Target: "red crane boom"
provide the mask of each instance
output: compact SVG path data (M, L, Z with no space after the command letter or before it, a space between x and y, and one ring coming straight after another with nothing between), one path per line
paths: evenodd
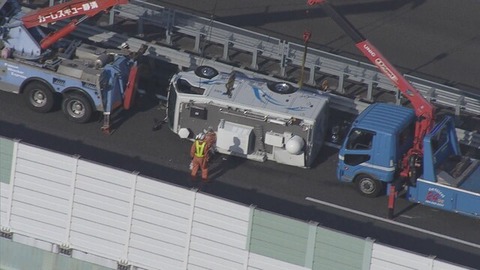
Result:
M371 43L344 17L335 10L334 7L325 0L307 0L307 4L311 6L319 4L323 9L344 31L355 43L356 47L386 76L392 81L392 82L411 103L415 112L417 118L413 146L406 154L402 160L402 168L400 175L408 178L412 177L412 172L415 171L414 165L420 162L423 155L423 139L428 132L434 127L434 107L421 94L418 90L413 87L409 81L405 79L403 75L385 58L375 46Z
M75 0L45 8L32 11L25 15L22 19L23 23L26 28L30 28L45 24L52 23L74 17L83 16L79 19L74 19L68 24L61 29L50 34L40 41L40 45L42 49L46 49L60 39L64 37L76 29L77 25L90 17L94 16L103 11L106 12L114 6L128 3L128 0Z

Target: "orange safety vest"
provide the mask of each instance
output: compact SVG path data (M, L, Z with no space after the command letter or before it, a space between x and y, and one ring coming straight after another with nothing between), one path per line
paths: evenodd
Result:
M206 142L204 141L200 141L196 140L195 143L195 156L201 158L203 158L205 156L204 151L206 144Z

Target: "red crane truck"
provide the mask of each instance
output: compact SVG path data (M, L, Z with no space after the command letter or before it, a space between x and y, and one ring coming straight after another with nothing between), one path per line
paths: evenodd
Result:
M356 47L391 81L410 102L413 109L389 104L372 104L355 119L340 149L337 170L338 180L346 182L354 182L361 194L371 197L377 197L388 185L389 195L389 218L393 216L394 200L400 187L406 191L406 196L410 201L475 217L480 218L480 161L462 156L456 135L453 119L448 116L435 125L434 108L373 45L325 0L307 0L308 5L320 5L323 9L345 32L355 43Z

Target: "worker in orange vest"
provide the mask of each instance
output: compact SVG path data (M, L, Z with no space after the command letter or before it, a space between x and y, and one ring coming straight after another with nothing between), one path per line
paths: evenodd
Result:
M204 130L205 134L205 140L207 144L209 152L209 156L208 154L209 159L214 155L216 147L217 136L215 132L212 127L208 127L207 130Z
M199 133L196 137L191 147L190 154L192 159L191 174L191 180L196 182L197 173L200 168L201 170L201 178L204 183L208 182L208 161L209 151L207 143L205 140L205 133Z

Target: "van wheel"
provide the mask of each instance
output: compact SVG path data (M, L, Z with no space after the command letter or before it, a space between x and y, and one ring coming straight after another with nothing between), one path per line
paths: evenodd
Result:
M211 79L219 74L219 73L215 68L208 66L200 66L195 69L195 74L199 77L209 79Z
M359 175L356 179L355 184L356 182L357 189L361 194L367 197L374 198L379 196L384 189L384 183L380 181L375 179L368 175Z
M93 109L90 103L87 98L80 94L71 94L66 96L62 103L62 109L66 117L71 121L78 123L85 123L89 121L93 113Z
M55 102L54 95L47 85L41 82L35 81L28 84L24 89L23 95L26 103L28 107L32 110L37 112L44 113L51 111L53 107Z
M276 93L283 94L290 94L296 92L297 89L290 84L286 82L270 82L266 84L270 90Z

